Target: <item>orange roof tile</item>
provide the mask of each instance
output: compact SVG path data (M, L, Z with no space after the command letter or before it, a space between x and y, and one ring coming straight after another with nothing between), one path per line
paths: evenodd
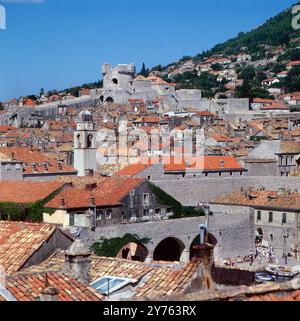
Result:
M46 282L48 282L47 286L51 286L58 290L58 301L102 301L104 297L101 294L91 287L65 274L57 273L47 273L49 274L35 273L37 274L20 275L8 277L6 285L8 291L19 301L35 301L39 299L42 291L45 287Z
M56 229L56 227L52 225L20 222L0 221L0 265L3 266L7 274L10 274L19 271L33 254L52 236Z
M61 189L64 185L64 183L58 182L43 182L21 181L0 181L0 191L1 189L0 198L0 202L11 202L23 204L33 203L45 199L55 192Z
M90 208L90 199L92 195L95 199L97 207L112 206L118 206L122 204L122 199L126 196L141 183L145 180L144 179L140 179L116 177L104 179L98 184L100 185L91 192L89 191L85 191L75 188L69 188L63 191L46 204L46 207L53 208L60 208L61 204L61 199L64 199L66 208Z
M130 165L115 173L115 175L123 176L127 176L132 177L152 166L149 164L150 165L138 164L140 163L136 164Z

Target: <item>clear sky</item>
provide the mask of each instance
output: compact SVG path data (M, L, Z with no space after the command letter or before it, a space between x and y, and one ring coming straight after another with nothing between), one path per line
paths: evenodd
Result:
M0 32L0 101L23 95L38 93L42 87L46 89L62 89L72 86L101 79L100 68L101 63L136 63L139 69L144 61L149 68L158 64L166 65L186 55L194 55L234 36L241 31L247 31L263 23L267 19L292 5L296 0L188 0L25 0L0 0L0 4L5 6L7 13L7 29Z

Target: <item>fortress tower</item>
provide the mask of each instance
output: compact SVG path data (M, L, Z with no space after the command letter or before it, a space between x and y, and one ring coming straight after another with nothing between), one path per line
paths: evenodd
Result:
M103 82L103 89L106 90L129 90L131 85L131 83L134 79L136 74L136 68L134 64L120 64L114 67L109 64L103 64L102 66Z

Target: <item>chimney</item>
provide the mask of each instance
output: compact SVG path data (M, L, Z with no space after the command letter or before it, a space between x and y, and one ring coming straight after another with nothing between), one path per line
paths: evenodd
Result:
M225 167L225 163L224 160L220 160L220 167L223 168Z
M97 189L97 183L89 183L91 184L86 184L86 189L85 187L86 191L93 191L96 187Z
M193 247L195 255L193 259L193 262L198 264L196 271L196 276L191 282L190 288L186 291L189 293L195 292L201 290L209 290L213 289L214 284L212 276L212 271L214 264L214 245L207 243L199 245Z
M44 171L47 172L48 172L48 164L44 164Z
M95 207L96 205L96 201L94 196L91 196L90 199L90 205L91 207Z
M48 280L48 276L46 273L45 280L45 286L40 295L40 301L47 302L58 302L59 300L59 296L58 298L59 292L57 288L51 286Z
M15 153L13 151L11 154L11 161L15 161Z
M37 166L38 165L34 164L32 165L32 169L34 173L37 172Z
M85 172L85 176L89 177L93 177L94 175L94 171L92 170L86 170Z
M57 302L59 301L59 297L58 299L59 292L56 288L52 287L48 287L43 290L42 291L40 295L40 300L44 302Z
M60 203L60 208L65 208L65 199L63 198L61 198Z
M62 171L63 169L62 163L60 161L57 163L57 167L58 171Z
M65 255L64 272L74 278L79 280L83 282L90 283L91 257L91 252L88 250L80 239L76 239L68 251L66 251Z

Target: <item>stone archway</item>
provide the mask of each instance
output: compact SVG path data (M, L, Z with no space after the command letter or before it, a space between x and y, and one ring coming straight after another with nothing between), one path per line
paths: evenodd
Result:
M110 104L114 103L114 99L111 97L107 97L105 101L105 102Z
M184 243L180 240L174 237L168 237L161 241L156 247L153 254L153 260L156 261L178 262L182 261L181 260L182 255L185 249L185 247Z
M132 242L123 247L119 252L117 256L117 258L128 259L134 261L145 262L145 261L149 254L149 252L148 250L144 245Z

